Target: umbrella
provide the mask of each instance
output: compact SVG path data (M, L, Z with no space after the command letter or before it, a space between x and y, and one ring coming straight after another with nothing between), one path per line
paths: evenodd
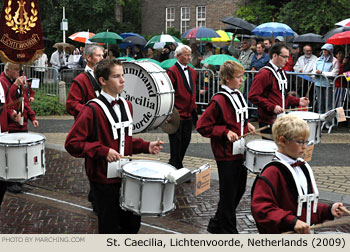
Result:
M337 45L341 45L350 44L350 31L344 31L346 32L337 33L330 37L327 41L327 43Z
M340 33L346 31L350 31L350 27L343 26L345 27L341 27L335 28L329 31L323 36L324 40L326 40L326 41L332 36L337 33Z
M138 61L147 61L152 62L160 66L161 66L161 63L158 61L151 58L143 58L135 60Z
M199 40L204 41L221 42L225 42L233 40L232 39L233 33L231 32L227 32L223 30L217 30L216 33L221 37L209 38L202 38ZM239 42L240 41L236 36L234 40L235 42Z
M177 61L177 59L175 58L171 58L173 59L168 59L160 63L160 66L165 69L167 69L173 66ZM194 67L193 65L189 63L188 65L192 67L193 69Z
M322 36L314 33L306 33L308 34L303 34L296 37L290 42L294 43L325 43L325 41Z
M203 27L198 27L187 30L181 37L182 38L190 39L197 38L213 38L220 37L220 35L215 32L215 30L209 28Z
M167 34L161 34L163 35L158 35L153 37L149 40L145 46L146 47L150 47L154 49L161 48L162 48L167 44L171 44L175 42L179 44L183 44L182 43L177 37Z
M121 33L120 35L123 39L129 37L134 36L138 37L142 39L144 39L144 37L136 33L130 32L128 33ZM131 43L123 42L119 44L119 47L122 49L126 49L128 47L134 48L135 44Z
M350 27L350 18L346 18L348 19L345 19L341 21L336 23L335 25L340 26L345 26Z
M143 46L147 44L147 41L144 39L137 36L130 36L125 38L121 41L123 42L132 44L136 45L140 45Z
M105 32L101 32L96 34L92 37L89 40L93 42L96 42L108 44L117 44L117 40L122 40L123 38L116 33L112 32L109 32L108 30Z
M54 48L62 47L64 48L68 48L75 49L75 46L71 44L64 42L58 42L54 44L53 47Z
M204 63L211 65L221 65L225 63L226 61L231 60L232 60L241 64L241 62L239 60L232 56L225 54L216 54L209 57L204 60L201 61L201 63L206 64Z
M223 21L221 22L231 25L235 27L241 28L241 29L246 31L251 32L256 26L240 18L233 16L228 16L223 18L219 21ZM239 34L242 34L240 33L236 32Z
M244 29L241 28L233 25L229 25L227 26L226 26L224 30L227 32L231 32L237 34L251 34L251 31Z
M287 36L292 36L296 33L287 25L282 23L274 22L267 22L269 23L264 23L258 26L252 30L252 33L259 36L264 37L268 37Z
M89 37L90 38L96 34L89 32L83 31L81 32L77 32L73 34L68 37L69 38L72 40L83 43L91 43L91 41L89 41Z
M134 61L135 59L130 57L124 56L122 57L115 58L118 60L130 62L128 61Z

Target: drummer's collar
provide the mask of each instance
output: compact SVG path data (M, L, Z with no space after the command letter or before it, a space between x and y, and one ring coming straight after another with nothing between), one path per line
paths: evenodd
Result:
M224 90L225 90L231 94L233 93L231 92L235 92L240 90L236 89L233 90L224 84L221 86Z
M182 70L185 70L185 67L187 70L188 66L189 65L185 65L181 64L178 60L177 63L181 66Z
M119 99L119 95L118 94L115 98L109 94L102 90L100 94L104 96L109 103L113 102L111 101L117 100Z
M269 62L275 71L277 72L279 69L272 61L271 59L270 62Z
M292 164L296 163L297 161L301 161L301 159L297 158L299 159L294 159L288 156L277 151L276 152L276 157L281 160L291 165Z

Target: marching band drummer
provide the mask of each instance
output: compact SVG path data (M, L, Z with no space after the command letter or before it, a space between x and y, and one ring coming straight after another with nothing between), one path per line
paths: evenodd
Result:
M289 50L287 46L280 43L276 43L271 47L269 52L270 60L268 64L265 67L261 68L254 78L248 97L249 100L258 107L258 117L259 127L262 127L273 124L277 115L283 113L285 109L290 106L307 106L309 103L309 99L305 97L299 98L287 94L288 90L287 86L288 82L286 74L282 69L288 61L289 57ZM271 127L270 127L260 132L271 134Z
M162 148L163 142L159 141L147 142L139 138L132 138L132 132L131 103L120 96L123 90L125 81L123 74L123 68L120 61L113 59L104 59L97 63L94 73L102 87L102 91L98 98L92 100L83 107L69 133L66 139L65 146L66 150L72 155L76 157L84 157L87 176L90 182L97 206L98 226L99 233L137 233L140 227L141 217L133 214L132 212L121 210L119 203L119 194L122 180L118 177L108 177L109 169L108 163L117 161L121 159L122 155L130 155L134 153L146 153L157 154Z
M335 203L331 205L320 203L318 201L318 190L311 167L305 161L300 158L304 153L306 149L307 140L309 135L309 128L308 123L296 116L290 114L279 117L274 124L272 130L274 140L278 148L275 159L264 167L259 176L257 176L252 187L251 206L252 214L256 222L259 233L281 233L291 231L298 233L310 233L310 225L320 223L326 220L331 220L335 217L341 217L344 213L339 208L343 203Z
M7 98L6 96L8 88L6 83L0 81L0 134L4 132L8 132L8 118L10 118L15 121L19 122L21 117L21 115L19 114L14 110L7 107L8 106L12 103L11 99ZM7 182L5 181L0 180L0 209L5 194L7 189Z
M221 85L220 92L213 96L208 106L204 112L200 117L197 124L197 130L203 137L210 137L212 150L214 154L218 169L219 177L219 193L220 197L216 213L214 217L210 219L207 230L211 233L221 234L238 233L236 226L236 209L245 191L247 176L247 171L243 164L244 138L239 138L249 131L255 134L255 128L252 124L248 122L248 107L239 89L243 83L244 67L235 61L227 61L220 67L220 75Z

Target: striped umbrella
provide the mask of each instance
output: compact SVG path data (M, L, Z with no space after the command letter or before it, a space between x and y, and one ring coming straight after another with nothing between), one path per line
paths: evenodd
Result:
M204 27L198 27L187 30L181 37L182 38L190 39L199 38L216 38L220 37L220 35L216 33L216 31L212 29Z
M183 44L182 43L177 37L167 34L161 34L163 35L158 35L153 37L149 40L145 46L147 48L149 47L155 49L159 48L163 48L166 44L171 44L175 42L179 44Z
M340 26L346 26L350 27L350 18L346 18L348 19L345 19L335 24L335 25Z
M94 33L83 31L79 32L77 32L69 36L68 38L72 39L71 40L83 43L91 43L91 41L89 41L89 37L90 38L95 35Z
M227 32L223 30L217 30L216 33L219 34L220 37L210 38L202 38L199 40L203 41L220 42L224 42L231 41L233 33L231 32ZM236 36L234 42L238 42L240 41Z

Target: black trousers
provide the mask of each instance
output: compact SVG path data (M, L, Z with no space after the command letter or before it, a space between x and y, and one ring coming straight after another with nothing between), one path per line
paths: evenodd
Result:
M189 120L182 120L180 121L180 125L177 131L173 134L169 134L170 150L170 156L169 163L178 169L183 168L183 166L182 162L184 158L187 149L189 145L191 140L192 128L192 119L187 119Z
M90 183L95 202L97 205L98 226L98 230L100 234L135 234L139 231L141 223L141 217L133 214L132 212L122 210L119 204L119 196L121 184L100 184L92 182Z
M0 207L1 209L2 202L7 189L7 182L3 181L0 180Z
M236 209L241 199L244 194L246 187L247 175L247 171L243 164L243 159L238 160L228 161L217 161L218 172L219 176L219 193L220 197L215 217L210 220L209 225L210 228L216 231L216 233L227 234L234 234L238 233L236 226Z

